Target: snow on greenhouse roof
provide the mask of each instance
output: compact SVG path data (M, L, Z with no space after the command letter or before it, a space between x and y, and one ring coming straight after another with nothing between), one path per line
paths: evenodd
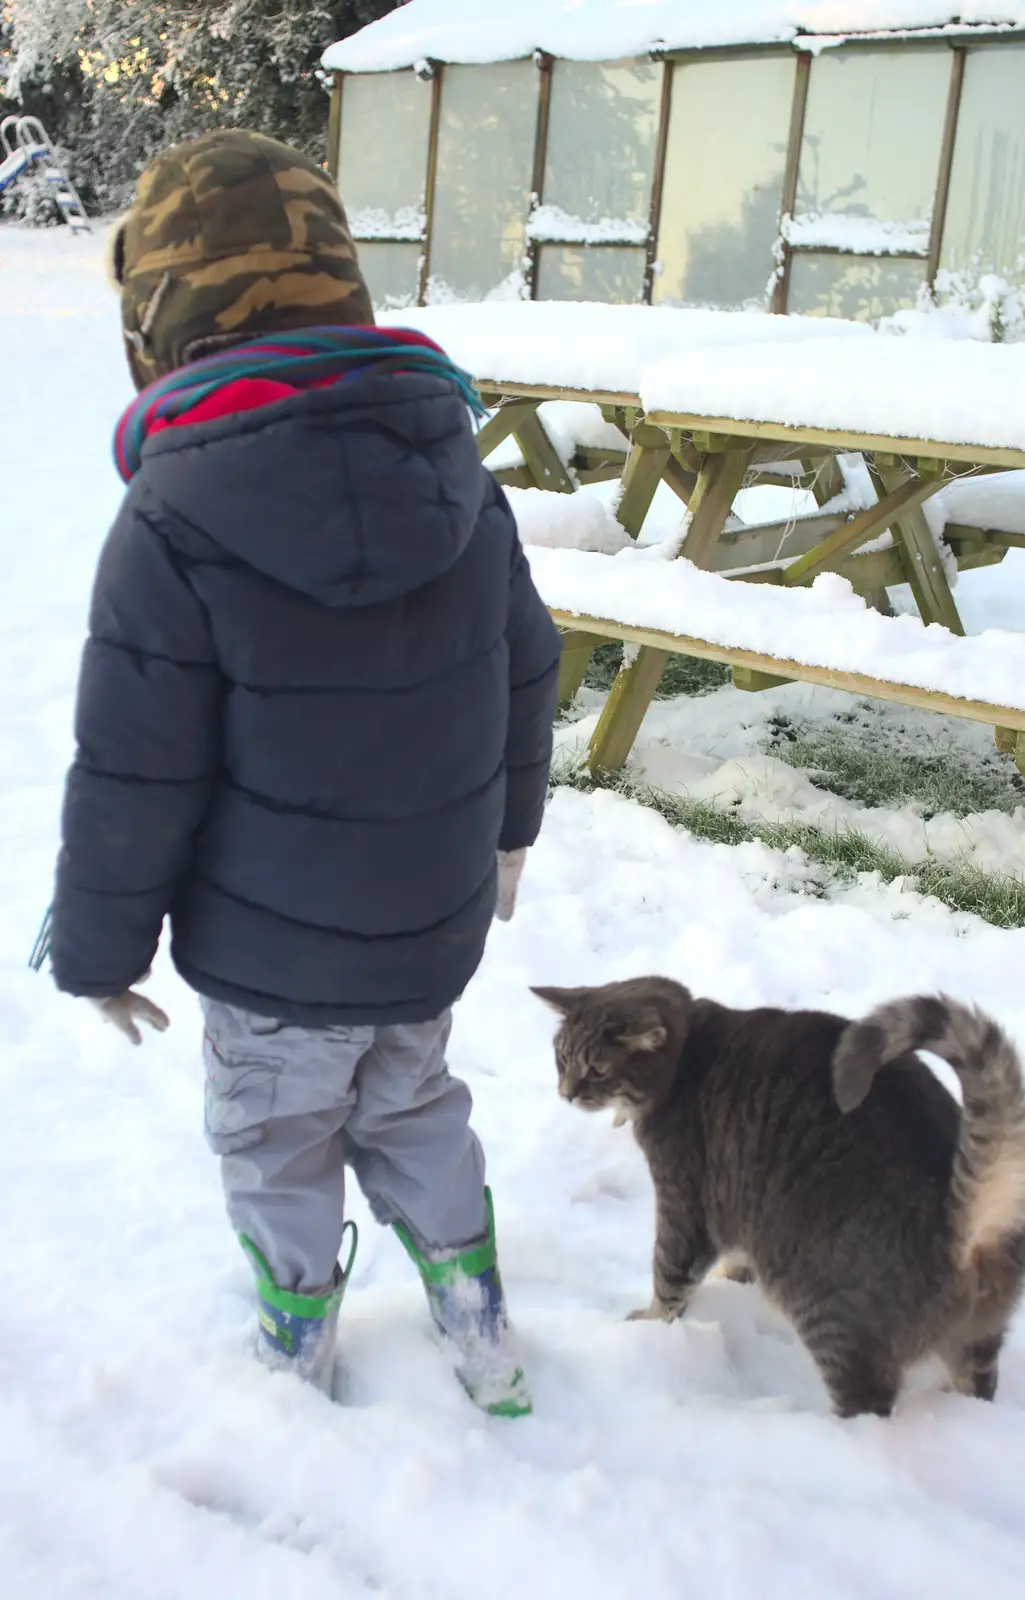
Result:
M327 50L322 61L327 68L350 71L380 71L411 66L425 58L458 63L482 63L526 57L538 48L565 59L606 60L644 54L652 50L792 42L801 36L824 41L851 34L902 33L921 30L961 32L976 27L990 31L1025 26L1025 0L513 0L412 0Z

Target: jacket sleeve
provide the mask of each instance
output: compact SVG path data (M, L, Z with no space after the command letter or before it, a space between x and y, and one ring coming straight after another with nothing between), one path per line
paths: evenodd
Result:
M66 783L51 942L54 977L59 988L80 997L120 994L149 970L176 887L189 862L194 836L206 810L220 761L222 681L205 612L164 540L128 497L111 531L99 562L79 680L75 723L76 755Z
M533 844L541 828L553 745L552 729L558 707L558 672L561 649L560 637L534 585L521 544L514 533L509 611L506 635L509 655L510 705L506 752L507 790L505 814L498 848L513 851Z

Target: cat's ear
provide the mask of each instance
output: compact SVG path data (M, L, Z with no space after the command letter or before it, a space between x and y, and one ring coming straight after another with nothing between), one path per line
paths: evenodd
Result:
M587 987L573 988L565 988L545 986L531 986L531 992L562 1015L566 1016L591 992Z
M650 1003L638 1007L623 1015L621 1028L617 1035L617 1043L636 1053L655 1053L663 1048L668 1038L668 1029L664 1021L659 1007Z
M668 1036L666 1027L659 1022L635 1032L625 1032L618 1036L617 1042L634 1052L643 1052L654 1053L663 1048Z

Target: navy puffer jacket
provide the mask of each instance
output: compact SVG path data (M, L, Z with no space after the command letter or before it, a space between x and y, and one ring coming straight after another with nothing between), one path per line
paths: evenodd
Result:
M184 978L202 994L305 1025L427 1020L458 997L481 959L495 900L495 850L531 845L542 823L557 689L558 636L534 588L506 500L478 459L468 413L453 385L432 375L368 375L221 420L171 429L152 437L100 559L79 686L76 759L67 782L53 927L53 965L58 986L76 995L117 995L147 971L169 914L173 959Z

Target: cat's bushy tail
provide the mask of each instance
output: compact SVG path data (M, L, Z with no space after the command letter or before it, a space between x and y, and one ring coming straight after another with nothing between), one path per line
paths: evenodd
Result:
M832 1060L834 1093L841 1111L851 1112L867 1097L877 1072L888 1063L914 1050L926 1050L946 1061L956 1071L963 1093L963 1110L951 1181L951 1217L961 1264L966 1266L976 1253L1025 1228L1025 1090L1019 1058L1009 1038L995 1022L977 1009L969 1009L945 997L919 997L896 1000L877 1008L863 1020L849 1024L841 1036Z

